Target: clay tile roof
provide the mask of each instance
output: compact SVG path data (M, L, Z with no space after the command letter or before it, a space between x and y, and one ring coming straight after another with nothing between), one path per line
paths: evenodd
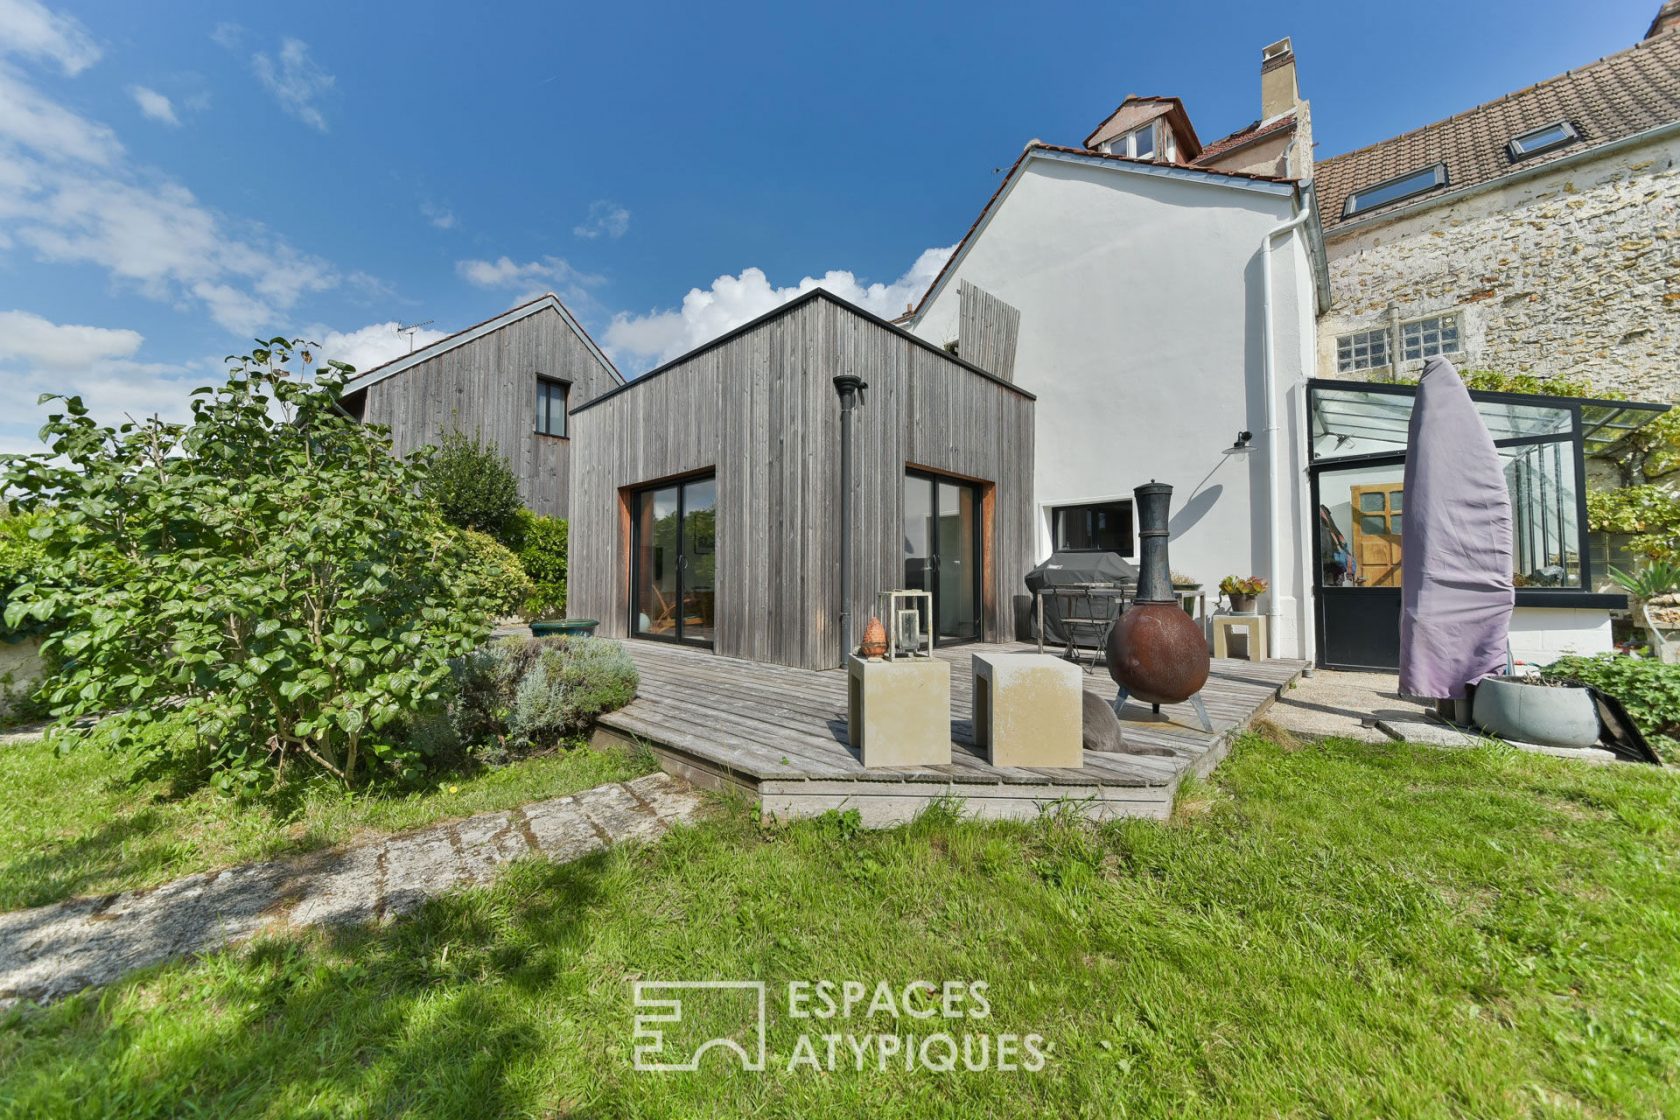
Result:
M1274 135L1292 130L1297 122L1292 111L1268 123L1256 121L1242 129L1208 144L1191 163L1196 166L1203 166L1215 161L1224 154L1232 150Z
M1669 123L1680 122L1680 33L1663 33L1631 48L1446 119L1364 148L1317 163L1315 178L1325 232L1334 235L1349 193L1444 161L1448 168L1447 191L1475 186ZM1505 147L1512 138L1560 120L1569 120L1580 134L1579 141L1513 164ZM1391 213L1427 203L1434 195L1424 195L1365 212L1369 214Z

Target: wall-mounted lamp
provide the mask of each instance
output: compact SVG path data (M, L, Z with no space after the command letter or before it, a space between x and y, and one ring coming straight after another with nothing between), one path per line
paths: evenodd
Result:
M1253 433L1249 430L1240 430L1237 434L1236 438L1232 446L1232 450L1242 450L1248 448L1253 437Z

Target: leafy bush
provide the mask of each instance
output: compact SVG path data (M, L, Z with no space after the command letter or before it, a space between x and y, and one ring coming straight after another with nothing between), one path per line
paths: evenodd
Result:
M562 519L526 512L521 515L519 558L535 587L526 604L525 613L530 618L564 617L567 597L569 523Z
M505 761L510 755L555 746L560 740L586 732L596 718L633 700L640 680L633 663L616 641L554 637L535 639L513 637L477 649L456 661L447 698L414 721L411 734L418 751L440 761L469 754L483 761Z
M13 515L0 514L0 612L4 609L14 589L31 577L45 558L45 546L29 534L44 524L44 516L38 512L27 512ZM6 628L0 626L0 638L19 636Z
M1670 485L1644 484L1606 491L1589 490L1587 494L1589 524L1593 531L1636 534L1628 544L1630 549L1657 563L1680 564L1680 490Z
M562 639L544 649L519 682L507 728L514 739L540 746L588 729L599 715L618 709L634 699L640 678L628 654L616 642L588 639Z
M1647 737L1666 737L1670 742L1658 745L1658 749L1673 758L1680 745L1671 740L1680 736L1680 664L1664 664L1653 659L1614 654L1602 654L1594 656L1566 656L1545 667L1542 674L1548 679L1577 682L1595 687L1619 700Z
M451 528L448 532L455 537L466 561L456 575L465 595L473 599L483 599L491 604L492 614L498 617L512 614L520 609L535 590L518 556L495 538L475 530Z
M491 604L456 577L470 560L422 495L427 457L406 462L393 455L387 431L351 420L338 404L347 365L330 363L313 378L292 376L287 363L314 361L302 343L276 338L233 364L224 386L194 390L190 423L129 422L115 429L94 424L80 398L42 397L64 402L41 430L48 452L9 458L3 479L26 510L53 507L38 569L16 588L4 613L8 627L32 620L51 624L44 649L64 661L46 691L60 727L81 716L110 711L111 743L144 754L147 728L177 706L196 732L205 763L222 788L253 785L296 759L306 759L350 785L366 770L408 777L422 761L401 737L405 714L437 700L452 661L482 641Z
M439 447L432 452L424 492L436 504L444 519L452 525L489 534L504 543L516 543L522 506L516 477L508 464L496 450L460 432L444 435Z

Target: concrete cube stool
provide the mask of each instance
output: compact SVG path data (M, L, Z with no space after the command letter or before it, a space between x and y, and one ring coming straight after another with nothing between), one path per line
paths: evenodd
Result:
M948 765L953 761L950 716L950 665L934 658L915 658L890 661L867 660L852 656L848 658L848 737L852 746L859 750L864 767Z
M972 654L974 738L993 766L1078 768L1083 764L1082 733L1082 672L1078 666L1055 656L1036 654Z
M1246 659L1254 661L1264 660L1267 643L1267 617L1260 614L1215 614L1210 620L1213 632L1213 652L1215 657L1228 658L1229 634L1233 628L1242 628L1246 634Z

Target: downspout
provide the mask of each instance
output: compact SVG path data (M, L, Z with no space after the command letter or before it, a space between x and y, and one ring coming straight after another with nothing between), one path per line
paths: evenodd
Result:
M1262 380L1263 396L1263 429L1265 440L1268 520L1267 525L1267 565L1272 592L1268 597L1267 620L1267 657L1276 657L1280 623L1278 566L1279 548L1279 468L1277 411L1275 399L1275 336L1272 306L1273 279L1271 253L1274 237L1293 232L1305 224L1312 215L1311 208L1304 206L1295 217L1268 231L1261 245L1262 281L1263 356Z
M841 667L846 665L846 659L853 651L851 606L852 580L852 484L852 412L857 405L862 403L866 383L854 373L834 376L833 383L840 399L841 415L840 488L839 520L840 524L840 601Z

